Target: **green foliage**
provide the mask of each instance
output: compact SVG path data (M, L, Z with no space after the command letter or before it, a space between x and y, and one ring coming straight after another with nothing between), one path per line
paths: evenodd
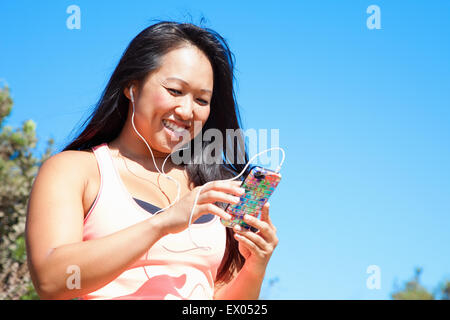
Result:
M21 128L14 129L10 126L5 125L5 120L12 112L13 102L8 87L2 87L0 93L0 216L0 299L39 299L32 285L27 265L25 238L24 232L28 199L38 169L43 162L50 157L53 143L52 139L47 140L47 148L43 156L36 158L33 154L37 145L36 130L36 124L31 120L24 121Z
M406 282L403 289L397 290L392 295L393 300L430 300L439 299L448 300L450 291L450 281L446 281L446 283L442 285L438 289L436 294L431 293L426 290L420 283L420 276L422 272L422 268L416 268L414 278Z
M448 279L441 287L442 300L450 300L450 282Z

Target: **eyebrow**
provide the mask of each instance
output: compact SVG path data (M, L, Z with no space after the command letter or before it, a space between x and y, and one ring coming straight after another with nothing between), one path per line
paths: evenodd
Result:
M189 83L182 79L177 77L169 77L165 79L168 80L177 80L184 83L185 85L189 86ZM212 93L212 91L207 89L201 89L200 91L211 93Z

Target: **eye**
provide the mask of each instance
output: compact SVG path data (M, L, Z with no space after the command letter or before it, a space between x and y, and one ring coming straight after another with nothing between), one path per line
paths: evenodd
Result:
M207 101L202 99L198 99L199 102L204 105L208 105L210 103Z
M170 88L167 88L168 91L175 94L182 94L182 92L178 90Z

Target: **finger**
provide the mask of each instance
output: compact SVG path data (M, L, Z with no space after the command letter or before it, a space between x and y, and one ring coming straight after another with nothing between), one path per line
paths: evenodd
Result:
M197 212L199 216L205 214L210 213L216 215L225 220L230 221L232 218L232 216L214 204L210 203L199 205L197 207Z
M238 186L238 187L242 185L243 181L242 181L238 179L239 180L233 180L229 181L234 184L232 185Z
M260 250L265 251L270 251L270 244L263 238L258 234L248 230L242 229L239 225L235 225L233 229L237 234L246 238L255 244Z
M273 226L270 216L269 217L270 203L268 202L263 206L261 214L261 221L264 221L268 223L269 225Z
M245 194L245 189L240 187L240 184L236 183L236 181L231 181L217 180L219 181L215 181L211 182L204 186L202 193L211 190L219 191L235 195L236 196L240 196L244 194Z
M243 218L244 222L245 222L249 225L257 229L258 229L258 231L265 240L270 242L274 237L275 235L271 227L266 221L262 221L259 219L251 215L245 214Z
M262 221L266 221L269 225L274 233L275 235L277 231L277 229L272 222L269 212L270 212L270 204L268 201L263 207L261 215L261 219Z
M240 201L240 197L234 196L227 193L222 192L213 190L210 190L200 195L198 200L198 204L211 203L220 202L234 204L238 204Z
M253 242L249 239L237 233L235 233L234 236L237 241L242 245L252 252L252 254L256 254L259 256L263 255L262 254L262 250L260 250L258 246Z

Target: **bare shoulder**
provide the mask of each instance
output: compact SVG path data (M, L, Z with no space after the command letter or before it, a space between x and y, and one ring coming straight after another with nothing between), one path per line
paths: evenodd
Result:
M74 202L81 200L81 205L85 214L89 209L95 199L99 188L100 180L100 175L95 156L91 150L67 150L56 154L47 159L40 167L34 184L33 189L38 189L33 192L40 195L35 197L43 197L46 199L53 194L59 198L66 194L71 196Z
M40 184L49 185L56 183L63 183L67 189L80 191L82 196L91 178L96 176L96 162L94 154L90 151L67 150L56 154L47 159L41 166L38 173L37 179Z
M63 174L67 178L73 178L77 180L83 180L88 177L88 174L93 165L95 165L95 157L92 152L87 151L67 150L68 151L63 151L52 156L43 163L39 171L49 171L55 174Z

